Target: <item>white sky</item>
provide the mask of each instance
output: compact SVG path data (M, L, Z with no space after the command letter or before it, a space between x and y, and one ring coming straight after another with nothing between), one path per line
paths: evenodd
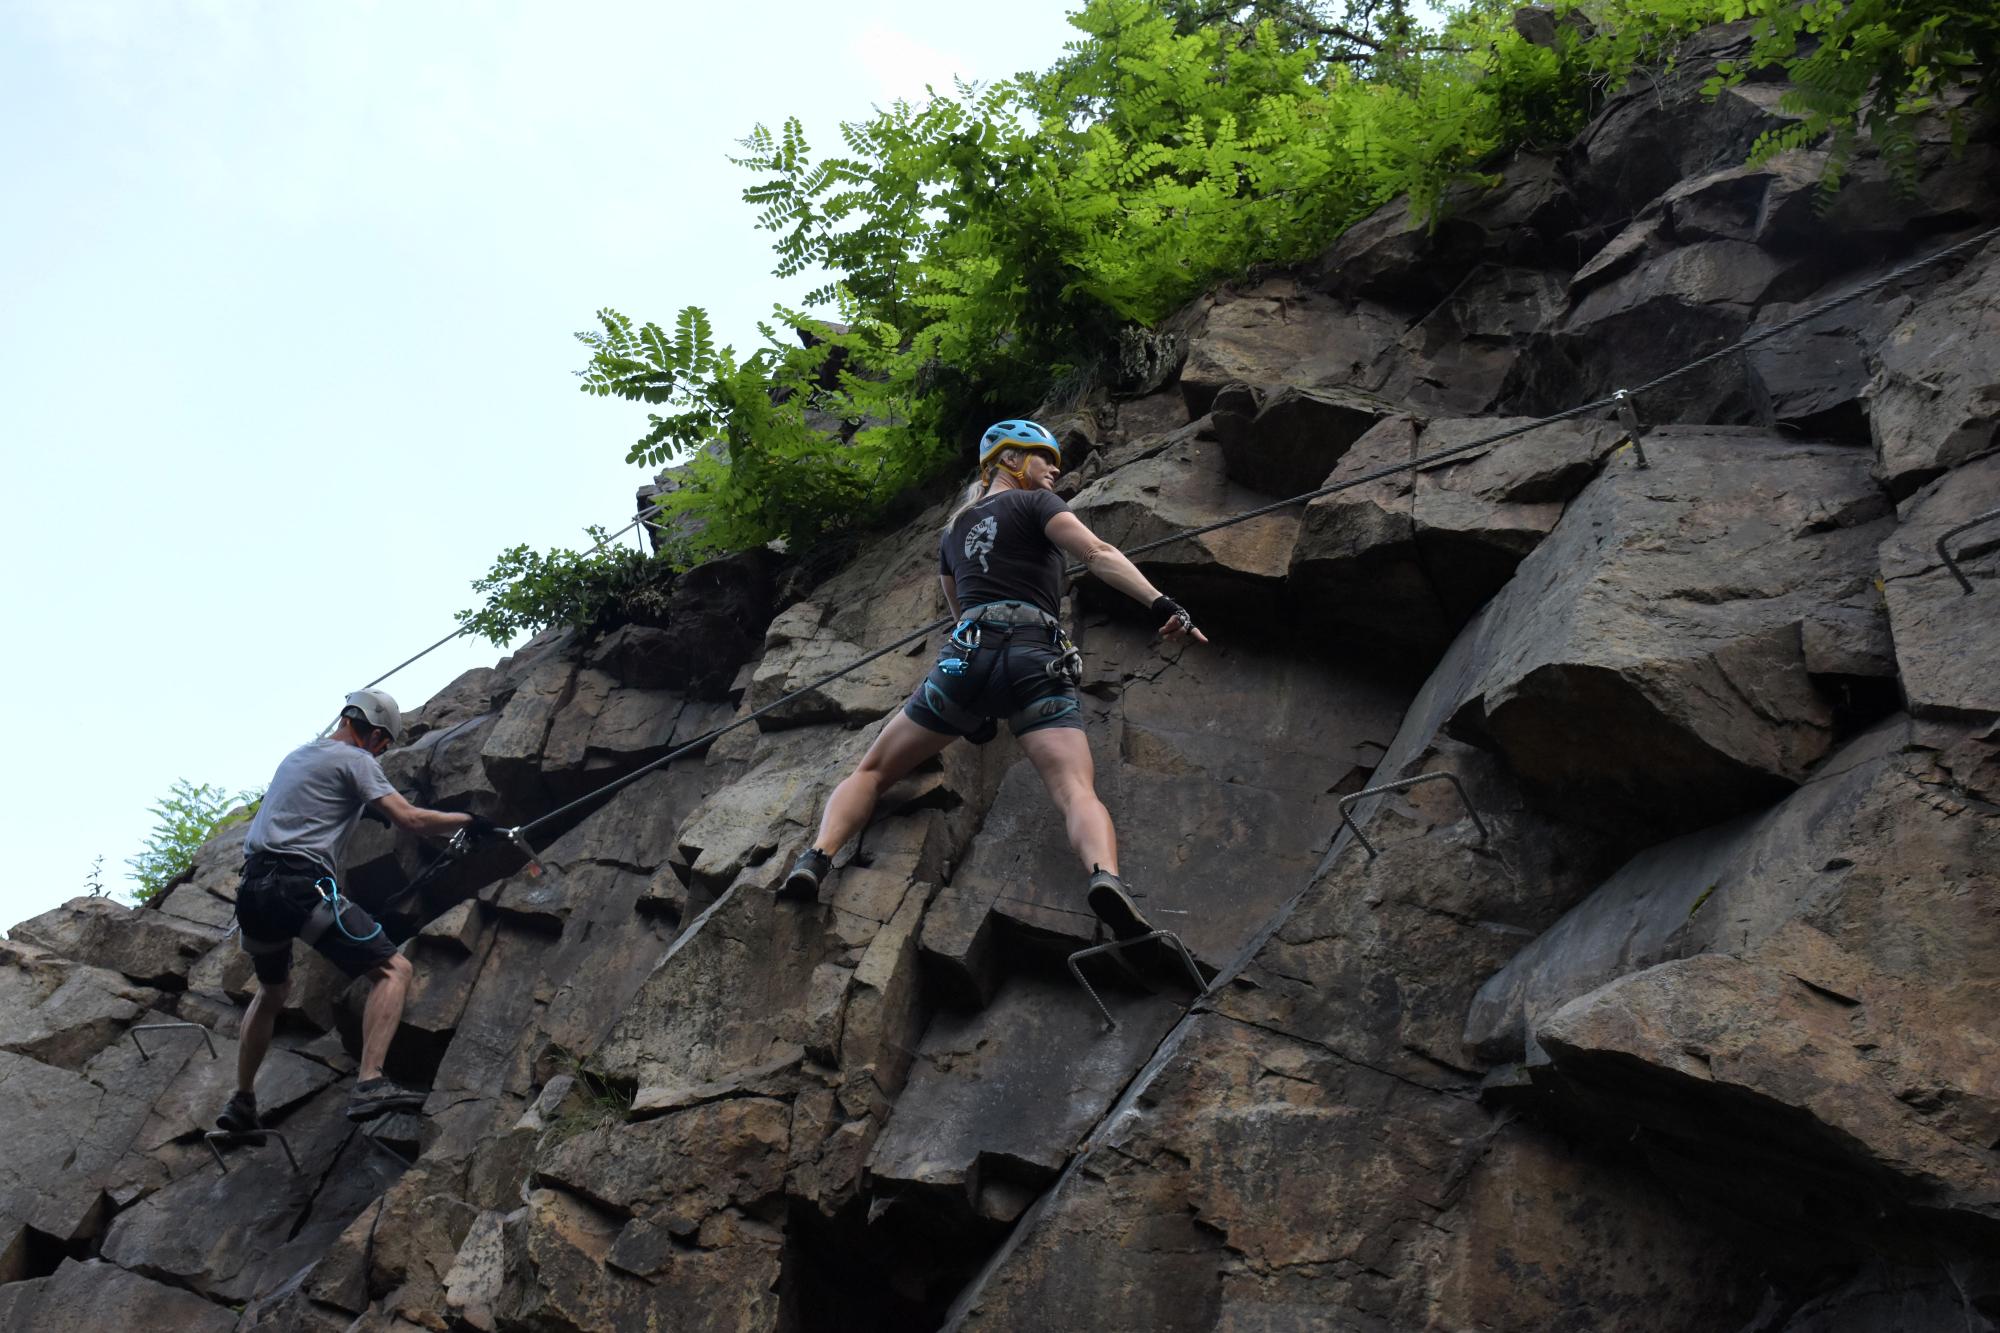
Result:
M318 732L346 692L449 631L496 552L515 543L580 545L585 524L623 525L644 472L621 462L644 409L582 395L572 374L585 358L573 337L602 305L666 324L683 304L702 304L741 351L772 302L804 290L770 278L769 239L737 196L750 177L725 159L752 125L800 114L816 150L837 147L836 122L956 75L987 80L1052 63L1070 36L1061 0L998 8L887 0L754 6L338 0L0 0L0 454L8 503L0 676L9 754L0 795L0 926L81 894L94 856L117 891L173 780L261 787L286 749ZM499 651L464 640L387 683L408 708Z

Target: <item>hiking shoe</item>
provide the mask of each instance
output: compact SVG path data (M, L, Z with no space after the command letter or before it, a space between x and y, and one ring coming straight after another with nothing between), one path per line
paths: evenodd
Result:
M817 899L821 883L832 866L831 857L809 846L798 857L793 868L774 895L780 900L813 901Z
M1116 874L1094 866L1087 892L1087 902L1094 915L1109 928L1114 939L1128 940L1151 934L1156 929L1141 913Z
M352 1090L345 1114L350 1121L365 1122L392 1112L420 1110L429 1095L423 1091L405 1088L384 1077L358 1082Z
M239 1091L233 1094L215 1121L218 1128L228 1133L248 1133L262 1128L253 1092Z

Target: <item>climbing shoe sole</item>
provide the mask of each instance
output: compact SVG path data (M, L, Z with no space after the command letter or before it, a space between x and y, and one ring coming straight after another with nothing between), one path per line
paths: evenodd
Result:
M1111 932L1114 938L1122 940L1136 938L1152 933L1155 929L1140 912L1129 896L1114 883L1100 881L1090 886L1087 895L1087 902L1092 912Z
M351 1096L345 1112L346 1118L355 1122L364 1122L390 1113L420 1110L428 1096L427 1092L392 1086L377 1088L357 1087Z

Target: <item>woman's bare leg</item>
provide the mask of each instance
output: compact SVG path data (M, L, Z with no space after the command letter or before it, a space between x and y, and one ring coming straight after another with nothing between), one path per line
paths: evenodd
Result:
M922 727L899 710L878 735L854 772L837 786L828 799L813 846L831 856L866 825L882 792L958 738Z
M1086 869L1097 867L1117 874L1117 841L1112 819L1094 790L1094 762L1084 730L1052 727L1025 734L1017 739L1039 773L1064 820L1071 846Z

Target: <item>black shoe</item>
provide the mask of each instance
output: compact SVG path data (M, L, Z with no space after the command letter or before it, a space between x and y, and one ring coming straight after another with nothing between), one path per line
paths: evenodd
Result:
M420 1110L428 1096L427 1092L402 1087L386 1078L377 1078L357 1083L352 1091L345 1113L349 1121L366 1122L391 1112Z
M831 857L809 846L797 859L793 868L776 892L775 897L782 901L816 901L822 881L831 868Z
M234 1093L215 1121L218 1128L228 1133L248 1133L262 1128L253 1092L239 1091Z
M1087 902L1094 915L1107 926L1115 939L1126 940L1138 938L1153 933L1156 929L1141 913L1125 890L1119 876L1094 865L1087 892Z

